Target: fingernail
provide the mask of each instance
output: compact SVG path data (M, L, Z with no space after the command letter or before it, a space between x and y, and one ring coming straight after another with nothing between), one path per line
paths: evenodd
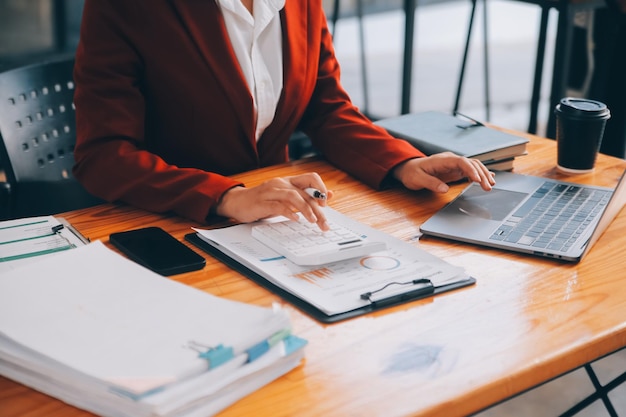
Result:
M449 187L445 184L441 183L437 188L437 191L440 192L444 193L448 191Z

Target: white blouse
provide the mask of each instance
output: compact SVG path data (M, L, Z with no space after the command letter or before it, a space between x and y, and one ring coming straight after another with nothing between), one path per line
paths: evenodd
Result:
M221 9L232 46L236 55L254 101L254 106L256 121L256 128L255 135L257 141L268 125L272 122L282 90L283 82L282 35L279 12L284 6L286 0L254 0L253 16L239 0L216 0Z

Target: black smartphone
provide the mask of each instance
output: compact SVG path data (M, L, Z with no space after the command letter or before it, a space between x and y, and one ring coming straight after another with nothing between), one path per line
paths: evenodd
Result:
M206 263L205 258L198 254L164 230L158 227L148 227L144 228L114 233L109 236L110 242L122 252L134 261L162 275L167 276L202 269Z

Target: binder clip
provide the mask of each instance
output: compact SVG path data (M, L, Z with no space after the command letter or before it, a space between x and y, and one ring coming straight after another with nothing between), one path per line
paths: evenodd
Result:
M220 344L214 347L209 347L196 342L192 341L188 343L188 347L198 352L198 357L207 360L210 369L216 368L234 358L234 352L233 348Z
M283 329L273 335L269 338L257 344L246 350L246 352L248 355L248 362L252 362L260 357L270 350L274 346L281 341L285 341L290 335L290 329Z

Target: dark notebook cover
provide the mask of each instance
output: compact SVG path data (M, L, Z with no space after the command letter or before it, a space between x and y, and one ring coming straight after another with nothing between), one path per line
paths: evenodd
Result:
M502 132L473 121L441 112L429 111L379 120L376 124L386 129L391 135L407 141L427 155L448 151L463 156L475 158L484 162L505 159L525 154L528 139L508 133Z

